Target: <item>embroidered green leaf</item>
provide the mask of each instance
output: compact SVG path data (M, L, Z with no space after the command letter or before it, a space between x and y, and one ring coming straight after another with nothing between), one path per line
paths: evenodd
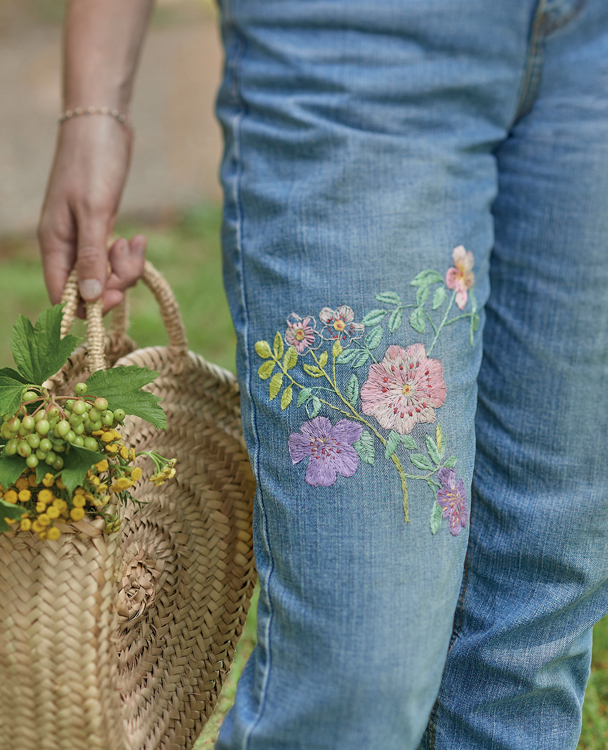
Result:
M283 365L286 370L292 369L296 366L298 358L298 354L294 346L290 346L285 353L283 360Z
M359 440L353 444L353 446L357 452L361 460L371 465L374 465L375 459L375 449L373 436L366 430L364 430Z
M264 340L262 340L255 343L255 350L258 355L263 358L266 359L272 356L272 351L268 342Z
M478 308L475 291L474 292L474 288L472 288L468 290L468 295L471 301L472 309L473 312L476 312Z
M400 297L396 292L388 292L379 293L375 295L375 299L380 302L388 304L397 305L401 305L401 301Z
M346 387L345 391L347 399L353 406L356 402L359 394L359 383L357 377L353 374L350 379Z
M303 368L305 372L313 377L317 378L319 377L323 377L323 372L316 366L309 365L304 363Z
M381 326L377 326L370 331L366 336L365 341L366 346L370 349L375 349L379 344L382 338L383 331Z
M358 351L355 349L344 349L337 358L336 361L339 364L347 364L352 361Z
M417 448L416 442L414 440L410 435L401 435L401 442L405 447L406 449L411 450L416 450Z
M269 389L269 394L270 400L273 400L278 394L282 386L283 380L283 373L276 373L272 378L270 382Z
M333 345L332 350L332 355L334 358L338 358L344 350L343 349L339 342L339 341L336 340Z
M324 352L322 352L319 358L319 366L321 369L324 368L327 363L328 359L328 354L325 350Z
M390 314L389 319L388 327L390 332L393 333L398 329L401 324L402 320L402 311L401 307L397 308Z
M361 322L364 326L368 327L372 327L381 323L384 317L387 313L387 311L379 309L374 309L365 315L365 316Z
M291 385L284 390L281 400L281 410L285 410L290 404L292 400L293 396L293 389Z
M0 415L13 415L21 403L21 395L24 389L24 384L14 379L0 376Z
M421 286L418 290L416 296L416 302L418 306L423 306L428 299L430 294L430 290L428 286Z
M435 310L442 306L447 296L444 285L440 287L438 287L434 293L432 303L432 309Z
M426 444L428 453L430 458L436 465L440 465L440 455L437 444L435 442L428 434L426 437Z
M430 526L431 532L434 536L436 534L440 527L442 519L442 509L440 505L435 501L433 505L431 510L430 521Z
M441 426L439 422L437 422L436 429L436 442L438 451L441 457L445 454L445 437Z
M416 276L410 284L415 287L426 286L439 282L443 282L443 278L436 270L429 269L421 272Z
M284 348L283 341L281 334L278 331L275 336L273 350L274 356L279 360L283 355Z
M6 518L20 520L26 510L21 505L8 503L0 499L0 533L9 531L11 527L5 520Z
M452 468L456 465L457 461L457 457L455 456L451 456L445 461L444 466L447 468Z
M369 358L371 353L365 350L361 351L356 360L352 365L353 368L357 368L365 365Z
M423 454L410 454L410 459L415 466L420 469L432 471L433 467L428 458Z
M77 486L82 485L85 479L88 470L96 463L100 461L105 457L102 454L80 447L72 445L64 455L64 467L61 473L61 478L69 493L72 494Z
M480 322L480 318L478 314L476 313L475 313L472 318L472 329L475 333L478 330Z
M423 309L419 307L414 310L411 314L409 320L410 324L417 332L421 333L425 333L425 324L424 313Z
M385 448L385 458L388 460L395 451L401 442L400 435L396 431L392 430L389 435L387 441Z
M20 456L16 455L12 456L8 456L3 452L0 456L0 483L5 489L16 482L19 477L27 468L26 460Z
M271 375L273 371L276 364L274 360L270 360L265 362L259 367L258 372L259 377L263 380L268 379Z
M297 403L297 407L301 407L308 399L312 394L311 389L307 388L303 388L300 392L298 396Z
M312 408L310 414L311 418L315 418L318 414L322 406L320 399L316 396L312 396Z

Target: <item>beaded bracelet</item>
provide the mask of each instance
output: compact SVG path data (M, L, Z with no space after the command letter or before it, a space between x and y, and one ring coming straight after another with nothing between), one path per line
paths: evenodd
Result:
M91 106L87 108L78 107L72 110L67 110L59 116L58 121L60 125L66 121L78 116L87 115L108 115L112 117L132 132L136 131L128 116L121 114L118 110L105 107L97 107Z

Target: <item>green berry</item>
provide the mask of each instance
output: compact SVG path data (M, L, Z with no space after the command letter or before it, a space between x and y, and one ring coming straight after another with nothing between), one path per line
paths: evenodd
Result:
M51 441L47 438L43 438L40 442L39 448L46 453L48 453L51 449L52 451L52 445Z
M29 455L26 459L26 463L29 468L34 468L38 465L39 461L36 455L31 454L33 455Z
M50 423L45 419L43 419L38 422L36 426L36 430L39 435L45 435L49 432L50 428Z
M75 385L74 389L75 393L79 396L83 396L87 391L87 387L86 383L80 382Z
M54 443L53 448L54 446L54 451L58 453L63 453L66 449L66 442L62 442L59 444Z
M114 421L114 417L113 412L109 411L106 411L102 416L101 421L104 426L110 427L113 425Z
M22 441L18 443L17 453L22 457L26 458L31 455L32 449L26 441Z
M87 437L85 438L84 439L84 447L92 451L97 451L98 449L98 444L94 437Z
M35 422L37 423L45 419L45 415L43 410L39 410L34 416Z
M47 456L47 452L38 449L35 454L39 461L43 461L45 460Z
M34 429L35 425L35 421L33 417L29 415L27 415L23 418L22 423L22 427L29 431L30 432Z
M40 395L33 391L29 390L26 389L22 394L22 399L23 401L27 401L40 400Z
M51 466L56 459L57 458L56 454L52 451L50 451L47 455L45 462L47 465Z
M114 410L113 414L114 416L114 420L117 422L121 422L125 419L126 415L125 411L123 409L119 408L119 409Z
M90 422L94 422L100 419L101 417L101 413L93 407L92 407L88 415Z
M28 444L35 450L39 448L40 442L40 438L37 434L33 433L28 436L27 439Z
M71 412L73 408L75 401L72 399L70 399L66 401L64 406L64 410Z
M77 435L72 442L72 446L73 445L80 447L84 447L84 440L81 436Z
M2 437L6 440L12 439L11 438L13 434L10 430L7 422L3 422L1 427L0 428L0 433Z
M73 430L77 436L81 435L85 432L85 428L84 424L80 423L82 424L76 425L73 429Z
M21 426L21 422L19 418L15 416L8 421L8 429L9 429L11 433L17 433L19 429Z
M84 401L79 399L79 400L75 401L73 406L72 411L74 414L83 415L86 411L86 406Z
M64 466L64 462L62 458L58 456L57 456L55 460L52 465L53 467L56 471L60 471Z
M58 405L53 405L48 408L47 412L47 416L49 420L51 420L60 416L60 409L56 406Z
M95 399L93 405L96 410L100 412L103 412L108 409L108 400L102 397L100 397Z
M66 442L70 443L70 444L74 442L76 435L74 431L72 430L71 429L65 437Z
M63 420L59 421L55 429L56 434L62 437L66 436L70 430L70 425L67 420L63 419Z
M102 424L101 419L94 422L92 424L92 428L90 432L101 430L102 426Z
M11 456L16 454L18 448L19 442L16 438L11 438L7 443L5 447L5 451L7 455Z

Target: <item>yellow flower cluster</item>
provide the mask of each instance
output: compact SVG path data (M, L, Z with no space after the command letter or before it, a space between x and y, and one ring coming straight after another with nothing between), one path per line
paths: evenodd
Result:
M165 466L154 474L149 480L156 486L162 485L166 481L174 477L176 473L175 465L178 461L174 458L168 461L167 461Z

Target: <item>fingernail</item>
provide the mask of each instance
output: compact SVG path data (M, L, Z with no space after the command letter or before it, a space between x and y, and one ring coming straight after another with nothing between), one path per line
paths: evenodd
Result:
M101 293L101 285L99 281L92 279L82 281L79 286L81 296L85 300L92 300L97 298Z

